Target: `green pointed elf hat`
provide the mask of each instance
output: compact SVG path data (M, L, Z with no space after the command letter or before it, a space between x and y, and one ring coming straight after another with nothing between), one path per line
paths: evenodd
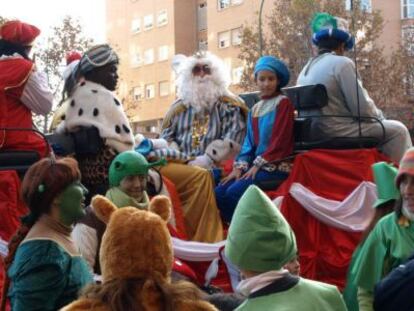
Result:
M379 162L372 165L372 168L374 176L374 180L376 184L377 188L377 193L378 198L374 205L374 209L381 205L390 201L398 199L399 195L399 192L395 184L395 180L398 173L398 170L391 164L384 162Z
M296 242L294 234L289 225L280 212L270 199L256 186L252 185L246 191L241 198L234 213L230 227L225 249L225 253L231 262L241 269L256 272L264 272L281 269L285 264L296 256L297 252Z

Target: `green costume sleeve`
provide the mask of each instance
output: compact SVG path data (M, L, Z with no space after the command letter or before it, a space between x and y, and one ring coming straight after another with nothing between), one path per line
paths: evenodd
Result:
M384 244L384 240L381 223L378 223L377 225L369 235L367 239L362 246L358 258L356 258L351 274L355 276L355 285L364 289L372 292L376 283L382 278L384 269L384 263L386 259L387 248Z
M373 292L365 290L362 288L358 288L358 293L357 293L359 308L360 311L373 311L373 302L374 298L373 296Z
M61 268L58 264L50 264L37 265L24 270L13 282L13 295L12 306L13 311L28 311L41 310L43 311L56 310L57 300L61 295L65 287L66 278Z

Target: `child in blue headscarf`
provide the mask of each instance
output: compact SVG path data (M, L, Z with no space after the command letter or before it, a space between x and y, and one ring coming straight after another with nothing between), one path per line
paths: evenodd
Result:
M288 84L290 75L287 67L282 61L272 56L263 56L256 63L254 72L255 80L260 91L262 100L255 104L249 113L248 119L247 132L242 148L233 166L233 170L215 189L217 204L225 221L230 222L236 206L240 198L249 185L254 184L259 185L263 182L285 179L288 173L278 170L278 165L272 164L272 162L282 159L290 155L293 151L294 139L293 140L294 107L288 98L281 93L281 88Z

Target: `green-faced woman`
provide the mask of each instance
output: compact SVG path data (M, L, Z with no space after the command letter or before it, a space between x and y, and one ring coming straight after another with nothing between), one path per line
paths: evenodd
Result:
M60 160L42 159L30 167L23 180L21 192L22 199L30 209L30 214L24 218L22 226L16 234L9 246L9 255L6 259L7 276L5 292L8 288L7 296L10 300L12 310L18 311L23 310L57 310L76 299L79 291L92 280L86 263L79 253L71 237L72 225L84 215L84 201L87 190L80 182L80 173L77 162L69 157Z

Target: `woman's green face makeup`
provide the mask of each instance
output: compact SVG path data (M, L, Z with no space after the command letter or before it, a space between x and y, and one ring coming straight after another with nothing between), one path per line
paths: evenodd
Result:
M71 184L65 188L63 192L59 196L59 209L60 221L64 224L68 226L73 224L85 215L85 196L88 192L85 186L80 183L80 180Z

